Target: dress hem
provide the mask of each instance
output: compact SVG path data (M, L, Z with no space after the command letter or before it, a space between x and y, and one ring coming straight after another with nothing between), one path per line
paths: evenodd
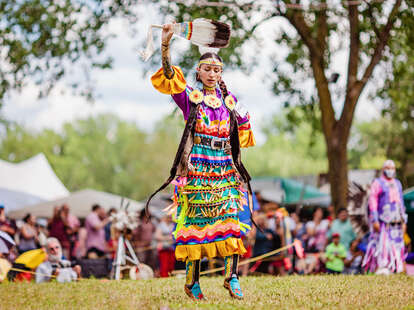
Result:
M175 252L176 259L179 261L194 260L198 260L204 257L212 258L217 257L224 257L236 254L240 255L244 255L247 251L244 246L242 241L240 238L230 237L229 239L204 244L182 245L177 245Z

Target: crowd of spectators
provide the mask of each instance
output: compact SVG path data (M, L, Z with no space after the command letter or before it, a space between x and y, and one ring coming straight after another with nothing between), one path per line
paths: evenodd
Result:
M363 272L361 267L363 255L364 240L358 239L353 229L346 209L339 209L336 214L331 206L325 211L321 208L316 208L309 220L296 212L288 213L285 209L264 213L259 211L255 216L257 225L262 229L254 229L247 235L246 242L247 246L253 249L251 256L255 257L282 247L289 244L295 239L300 240L304 251L304 257L298 258L293 247L257 262L250 266L249 272L268 273L278 275L284 275L293 273L302 274L327 273L338 273L357 274Z
M295 253L294 247L240 268L244 275L255 273L267 273L277 275L284 275L293 273L304 274L323 273L321 272L357 274L362 272L361 266L363 255L363 240L357 239L345 209L341 209L335 214L332 207L327 209L316 208L309 220L295 212L288 213L284 208L271 212L255 211L254 219L260 229L254 227L243 239L248 252L242 259L259 256L289 244L295 239L301 240L306 255L300 259ZM93 206L89 215L84 219L80 219L72 214L68 205L63 205L54 208L51 219L38 219L29 213L20 221L9 220L5 215L4 207L0 207L0 229L14 238L17 246L11 249L6 258L11 262L24 252L43 247L48 254L48 259L40 267L42 276L37 277L39 283L53 276L59 276L63 279L76 279L80 277L80 267L70 262L82 259L105 259L111 262L115 258L119 233L111 225L111 214L117 210L112 208L107 212L97 204ZM140 262L149 265L158 277L166 277L178 266L174 256L174 244L171 233L175 227L170 215L159 219L151 217L150 221L145 220L144 211L138 215L138 227L130 233L129 237Z
M38 218L31 214L27 214L22 220L11 220L6 217L4 206L0 206L0 230L6 232L15 240L16 246L11 248L7 254L0 254L0 257L11 262L24 253L33 250L41 248L47 253L46 261L38 267L40 276L36 276L36 282L43 282L55 276L63 282L80 278L80 266L75 263L80 260L91 259L107 259L110 271L116 254L120 233L111 224L111 215L117 210L113 208L107 212L99 205L93 205L89 215L83 219L78 218L70 212L70 207L66 204L54 208L52 216L48 219ZM174 248L172 233L174 226L170 216L166 216L159 220L152 218L147 222L145 218L145 212L143 211L137 216L138 226L134 231L127 233L140 262L147 264L161 277L167 277L175 267Z

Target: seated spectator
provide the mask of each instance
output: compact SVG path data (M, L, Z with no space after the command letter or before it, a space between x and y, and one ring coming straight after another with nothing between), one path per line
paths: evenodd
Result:
M112 262L115 260L118 248L119 238L121 235L121 231L120 231L114 227L116 226L111 225L110 239L108 241L107 245L108 255L112 266Z
M175 255L173 241L172 232L174 228L174 224L172 221L171 215L165 215L162 219L157 228L155 234L155 238L158 243L157 247L158 251L160 268L160 277L168 277L170 272L174 270L175 264Z
M112 235L111 224L113 223L109 222L105 225L104 229L105 231L105 239L108 243L111 239ZM107 218L111 218L111 216L116 214L116 208L112 207L112 209L111 207L107 213Z
M272 251L278 249L287 244L292 242L291 235L291 231L289 227L289 221L287 216L283 216L288 212L283 211L281 212L278 210L275 215L275 229L274 231L275 235L273 239L273 247ZM291 269L291 262L288 256L284 255L284 252L286 255L288 251L284 251L273 256L271 256L272 261L270 267L270 273L276 275L285 275L287 270Z
M65 257L70 259L70 237L69 233L70 231L70 227L68 221L68 212L63 207L59 207L54 215L49 225L49 236L58 239L62 247Z
M263 230L256 229L255 236L255 243L253 249L253 257L255 257L269 252L281 246L281 237L272 230L268 228L268 220L266 215L260 212L255 219L257 226ZM251 269L252 273L254 271L265 273L269 273L269 266L272 261L264 261L259 261L254 264Z
M51 280L52 276L55 276L58 282L70 282L79 279L81 274L81 267L77 265L73 267L72 266L71 262L62 258L62 248L57 238L51 237L47 239L46 250L48 255L47 260L38 266L36 270L36 282L38 283L47 282Z
M353 241L356 237L355 233L353 229L350 221L348 217L348 213L346 209L341 207L338 211L337 215L337 219L333 221L330 229L327 236L329 238L331 237L333 233L337 233L341 235L340 243L344 245L348 252L352 239Z
M305 259L300 261L301 265L298 271L305 274L311 274L317 272L321 270L321 262L320 258L323 254L327 241L326 235L329 228L329 222L327 219L323 219L323 212L322 208L316 208L313 214L313 220L306 223L306 233L301 236L303 240L305 245Z
M295 224L294 225L293 236L295 239L299 239L300 241L304 242L306 238L305 239L306 232L306 228L305 224L301 221L299 216L297 213L293 213L292 212L291 217Z
M298 240L302 242L302 244L306 244L307 237L306 234L306 228L305 224L301 221L299 215L296 213L292 213L291 216L295 223L295 229L293 232L293 237ZM305 273L306 265L306 260L303 256L303 258L299 258L298 256L295 256L295 268L297 273L299 274L303 274Z
M67 234L69 238L70 244L70 257L74 257L74 250L76 242L77 237L77 233L80 228L80 222L78 218L70 212L70 209L68 205L64 204L62 207L63 216L65 217L67 226L66 231Z
M344 260L347 255L346 250L344 245L340 243L340 236L337 232L332 235L332 242L327 246L325 254L326 260L326 269L328 274L339 274L343 272L344 268Z
M150 213L148 222L145 217L145 209L142 209L139 215L139 223L137 228L133 231L132 238L133 245L138 257L139 261L150 266L154 270L158 269L157 259L157 255L155 249L151 246L153 241L156 228Z
M14 235L16 231L15 227L9 219L8 220L5 214L5 209L4 205L0 205L0 230L5 232L12 236L14 236Z
M344 263L346 268L345 267L344 273L347 274L361 274L362 272L362 267L361 267L363 256L364 258L364 252L361 251L358 246L359 245L359 241L360 240L356 239L351 242L351 243L349 251Z
M46 219L42 218L38 218L36 222L36 225L38 237L38 242L40 247L46 247L47 237L48 239L49 233L49 232L47 228L48 224L48 222Z
M82 218L80 227L77 233L77 237L75 242L74 251L74 255L76 259L80 259L86 257L87 251L87 245L86 247L87 239L87 231L84 224L84 218L83 220Z
M335 220L336 216L335 218L335 210L334 205L330 205L327 207L328 217L327 215L327 220L331 223Z
M107 244L105 238L105 232L104 228L110 220L106 215L105 209L96 204L92 208L92 212L86 217L85 222L85 227L87 231L86 248L87 246L87 257L92 259L96 258L105 257L107 250Z
M20 229L20 235L18 249L20 254L27 251L32 250L37 248L37 245L36 245L38 237L37 234L37 230L35 226L36 221L36 217L32 215L29 212L23 219L23 224Z
M306 250L307 252L316 253L323 252L326 245L327 239L326 233L327 233L329 226L329 221L323 218L323 212L322 208L317 208L314 212L313 216L313 220L308 222L306 225L306 227L308 238L307 246Z

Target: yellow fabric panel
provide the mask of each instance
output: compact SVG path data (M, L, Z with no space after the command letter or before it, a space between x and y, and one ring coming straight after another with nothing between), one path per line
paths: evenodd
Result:
M25 252L18 257L15 261L17 263L23 264L27 267L31 269L35 269L36 268L42 263L46 260L46 252L42 249L34 249L36 250L32 250Z
M182 70L178 67L172 66L174 70L174 74L172 79L167 79L163 72L163 68L161 68L155 73L151 76L151 81L155 89L162 93L171 95L176 94L183 92L186 88L186 81L183 74Z
M247 252L245 248L241 239L232 237L222 241L213 242L205 244L183 245L177 245L175 252L176 259L180 261L193 260L198 260L204 257L212 258L217 257L224 257L229 256L235 254L243 255Z
M245 147L245 148L253 146L257 145L256 144L256 143L253 133L251 129L247 130L239 130L239 133L240 147Z
M411 239L409 235L406 233L405 232L403 239L404 237L404 242L407 246L408 245L411 243Z

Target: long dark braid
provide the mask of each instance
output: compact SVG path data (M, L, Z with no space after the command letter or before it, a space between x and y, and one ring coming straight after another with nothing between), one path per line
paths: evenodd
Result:
M228 92L227 87L224 81L221 79L219 82L219 86L221 90L223 98L224 99L228 96Z

